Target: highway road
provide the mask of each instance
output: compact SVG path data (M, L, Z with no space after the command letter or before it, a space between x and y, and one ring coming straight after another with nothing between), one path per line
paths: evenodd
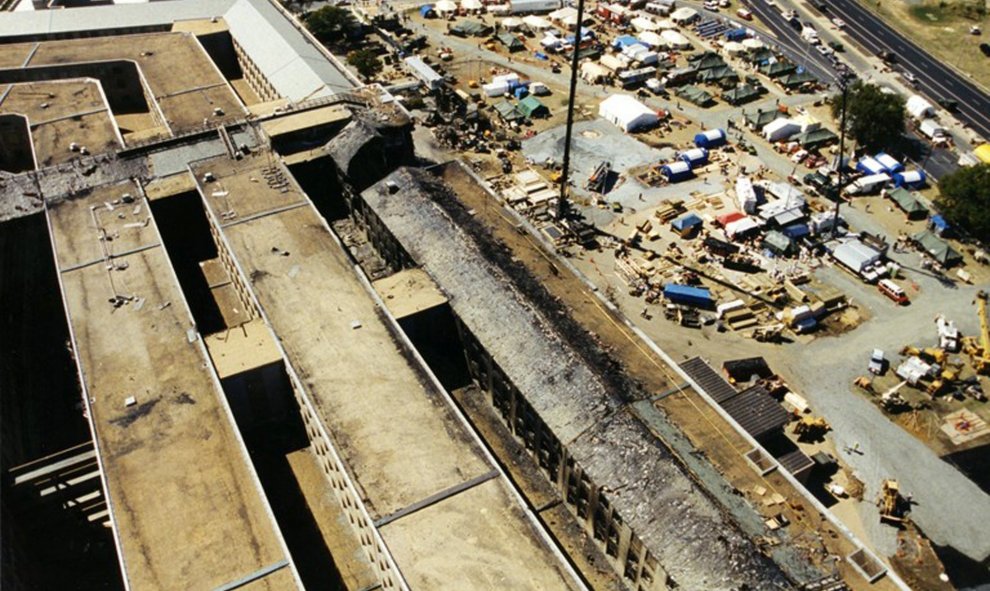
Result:
M823 0L826 16L841 18L846 24L844 31L868 51L878 54L882 51L888 51L896 56L895 68L912 73L918 80L917 88L934 101L944 98L958 102L958 111L954 115L984 137L990 137L990 97L962 75L944 64L895 31L855 0ZM766 5L765 0L754 0L754 4L761 3Z
M838 75L831 61L819 53L809 44L800 38L800 32L794 29L784 18L779 8L766 2L766 0L742 0L746 6L776 37L776 42L795 63L804 66L822 81L829 84L835 84L838 80Z

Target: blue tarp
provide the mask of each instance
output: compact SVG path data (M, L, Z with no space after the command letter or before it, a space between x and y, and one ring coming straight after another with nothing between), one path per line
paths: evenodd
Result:
M728 40L734 41L738 41L743 39L747 37L747 33L745 28L735 28L737 29L732 29L725 32L724 35Z
M782 233L792 239L798 239L810 234L810 229L808 224L802 223L789 225L781 229Z
M930 226L936 235L941 236L946 236L950 235L952 231L952 227L941 214L935 214L930 219Z
M613 47L622 48L639 43L639 41L634 37L630 35L624 35L616 38L613 43Z
M695 214L692 213L674 220L672 223L673 228L679 232L684 232L685 230L699 226L703 224L702 219Z
M419 12L421 17L425 18L429 15L434 11L433 5L425 5L420 7Z
M664 286L664 297L671 302L686 304L706 308L712 307L713 303L710 292L707 288L702 288L671 283Z
M893 174L893 178L896 186L903 187L914 188L924 186L926 183L926 178L925 173L921 170L914 170L910 171L904 171Z

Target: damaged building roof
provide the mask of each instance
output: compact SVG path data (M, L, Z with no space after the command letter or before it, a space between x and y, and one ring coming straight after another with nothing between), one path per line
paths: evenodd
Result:
M456 314L594 482L606 491L624 521L636 532L670 575L681 587L695 589L734 589L744 584L766 589L768 581L783 584L787 581L778 567L762 555L701 489L655 435L627 411L621 398L556 329L547 318L485 254L486 248L467 233L438 202L450 190L427 172L404 167L361 194L366 203L408 252L444 289Z

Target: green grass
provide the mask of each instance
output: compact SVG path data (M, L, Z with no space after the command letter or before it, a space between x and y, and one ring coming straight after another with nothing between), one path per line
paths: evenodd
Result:
M908 7L908 12L914 19L924 24L944 24L960 18L973 21L979 21L987 15L986 7L983 1L965 0L951 1L941 0L937 3L929 2Z

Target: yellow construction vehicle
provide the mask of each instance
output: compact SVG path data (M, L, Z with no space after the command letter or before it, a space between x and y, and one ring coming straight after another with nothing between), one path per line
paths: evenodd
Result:
M831 429L830 425L824 418L820 417L804 416L795 425L794 432L798 437L798 441L811 441L820 440Z
M935 397L943 393L946 389L950 387L959 379L960 367L948 363L935 378L926 388L926 393L933 397Z
M962 348L969 356L974 369L977 373L990 374L990 320L987 313L988 294L983 291L978 291L975 302L977 306L980 325L980 334L979 341L974 337L962 337Z
M899 486L896 480L887 479L882 482L881 490L878 495L876 503L879 509L881 522L900 523L904 521L903 500L899 491Z
M941 364L945 362L947 355L945 351L939 348L933 347L920 349L916 347L908 345L903 348L899 353L903 356L916 356L929 363L936 363Z

